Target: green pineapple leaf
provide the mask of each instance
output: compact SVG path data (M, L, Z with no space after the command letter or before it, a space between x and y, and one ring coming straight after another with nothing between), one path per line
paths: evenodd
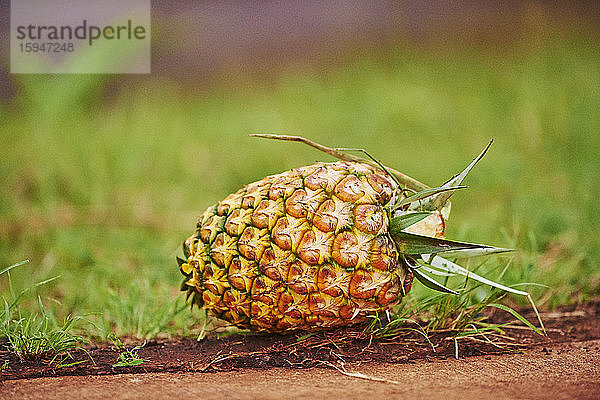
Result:
M394 217L390 219L390 226L394 226L394 230L400 231L405 229L411 226L428 217L432 213L428 212L410 212L412 213L407 213Z
M444 257L449 258L468 258L480 256L489 255L508 252L514 251L513 249L497 247L485 247L487 248L468 249L456 250L444 252Z
M462 242L453 241L425 236L413 234L396 230L396 226L391 224L390 228L393 237L400 252L406 254L411 254L415 255L420 254L434 254L451 251L462 250L489 249L489 251L496 248L492 246Z
M447 188L460 185L467 175L473 168L477 163L482 158L493 143L493 138L488 144L481 152L462 172L448 180L442 187ZM436 195L435 195L428 199L429 203L427 209L441 209L447 202L454 192L454 189L449 191L445 191Z
M396 210L403 206L410 204L412 206L409 208L417 208L421 204L420 200L436 195L443 192L452 191L464 188L467 188L467 186L459 185L460 186L439 187L427 189L415 193L407 197L399 202L394 206L393 210ZM416 203L412 204L411 203Z
M425 286L429 288L440 292L458 295L458 292L452 290L446 287L425 274L421 272L417 269L411 269L411 270L417 279Z
M427 260L429 266L445 272L461 275L487 285L515 294L527 296L530 295L526 292L505 286L480 276L475 273L464 268L457 264L447 260L439 256L435 256Z

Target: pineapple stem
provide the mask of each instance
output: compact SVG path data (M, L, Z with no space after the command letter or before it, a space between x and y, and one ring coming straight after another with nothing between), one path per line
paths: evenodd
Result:
M430 187L413 178L389 167L385 167L377 162L361 157L350 154L342 150L348 150L341 148L334 148L325 146L301 136L296 136L261 133L253 133L248 136L271 139L300 142L308 145L327 154L344 161L359 162L382 167L402 185L410 189L417 191L421 191L429 188ZM365 152L361 149L355 149L358 150Z

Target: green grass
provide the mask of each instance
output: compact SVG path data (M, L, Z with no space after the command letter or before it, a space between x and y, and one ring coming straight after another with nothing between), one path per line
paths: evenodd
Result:
M36 298L39 309L35 312L29 308L22 308L30 291L35 288L42 287L54 279L49 279L35 284L30 287L24 289L17 294L13 287L9 271L26 263L22 262L7 267L0 272L0 276L6 273L10 296L3 296L3 306L0 312L0 337L5 338L7 348L15 354L21 360L34 360L41 361L58 368L75 364L67 362L72 358L69 352L77 348L87 340L83 337L72 333L85 319L81 317L69 315L65 317L63 321L59 321L51 311L46 310L40 297Z
M110 338L119 352L117 362L112 367L132 367L142 365L145 361L139 356L139 352L145 344L134 346L128 349L121 341L118 337L113 336Z
M456 193L447 232L448 238L516 248L514 255L494 257L481 267L482 274L496 280L510 261L502 283L534 282L546 286L519 286L532 292L539 307L589 300L600 290L600 226L598 200L600 192L600 46L595 39L557 34L535 43L478 51L455 48L432 52L400 47L379 55L360 57L319 74L292 67L266 83L239 78L217 83L207 91L189 90L161 77L133 80L115 90L112 80L120 77L91 75L17 76L18 92L14 102L0 106L0 137L4 147L0 163L0 268L28 258L31 263L11 271L16 292L52 277L61 277L33 290L21 309L35 313L38 295L56 318L88 314L98 328L78 328L83 337L107 338L109 333L146 339L155 335L199 335L201 313L181 310L179 274L175 260L182 240L193 231L196 215L242 185L283 170L329 158L300 144L275 142L246 137L251 131L302 135L331 146L363 147L383 162L430 185L438 185L463 168L492 137L496 143L465 182L471 187ZM412 299L417 303L432 293L416 282ZM470 302L483 300L490 291L480 286L469 294ZM509 295L507 304L527 304L523 299ZM0 280L0 293L8 293L8 282Z

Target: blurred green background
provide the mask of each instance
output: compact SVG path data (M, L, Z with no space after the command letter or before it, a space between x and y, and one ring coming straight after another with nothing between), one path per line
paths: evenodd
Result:
M294 3L299 16L272 2L205 7L176 1L174 7L154 5L152 75L10 75L7 55L2 57L0 124L0 269L27 258L32 262L10 272L16 290L50 277L61 276L36 292L57 315L97 313L95 319L105 332L149 337L161 331L179 334L196 330L188 312L176 313L183 302L178 290L181 278L175 262L182 240L193 231L196 217L206 208L247 183L290 168L331 159L303 145L248 138L250 131L302 135L330 146L365 148L382 162L432 185L440 184L459 171L494 137L494 146L466 181L470 188L455 195L447 237L516 248L514 255L497 258L498 264L512 263L504 283L535 282L548 286L527 286L541 308L596 298L600 288L600 207L600 40L592 6L537 3L451 7L424 11L416 1L403 6L382 2L373 10L363 4L360 13L374 13L354 22L345 5L339 14L322 4L314 10ZM287 38L280 25L299 20ZM8 294L8 279L1 276L0 293ZM304 22L313 21L321 29L309 30Z

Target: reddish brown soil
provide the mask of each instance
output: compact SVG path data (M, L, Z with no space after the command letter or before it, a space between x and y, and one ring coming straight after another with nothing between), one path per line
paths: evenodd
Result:
M64 398L74 391L82 398L155 398L183 394L203 398L317 398L334 395L348 398L406 395L420 397L479 398L486 396L517 398L600 398L600 303L593 303L582 307L543 314L549 337L542 337L528 330L506 329L507 337L495 337L497 344L508 343L499 348L480 340L458 339L459 359L455 359L454 332L442 332L429 337L436 350L418 333L407 331L389 338L375 338L356 330L342 330L318 333L298 342L299 335L278 336L257 334L231 336L199 342L189 339L176 341L147 343L139 353L145 364L135 367L113 367L119 357L116 349L107 347L88 349L96 365L82 352L73 353L74 359L86 361L73 367L52 368L40 360L21 362L8 352L0 352L0 363L9 362L0 374L0 398ZM367 376L348 376L358 372Z

